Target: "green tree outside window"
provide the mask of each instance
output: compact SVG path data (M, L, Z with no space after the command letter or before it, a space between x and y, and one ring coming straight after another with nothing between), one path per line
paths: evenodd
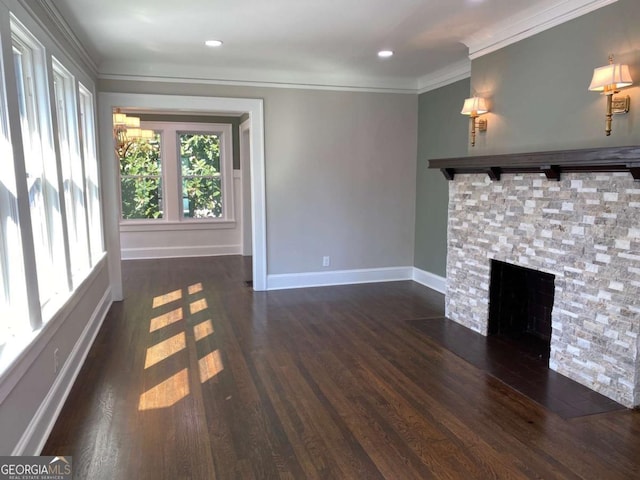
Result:
M160 149L160 137L158 133L152 140L141 140L131 143L124 156L120 161L122 212L122 219L158 219L163 217L162 204L162 179Z
M220 137L215 134L204 134L190 133L179 135L182 182L182 209L184 218L220 218L223 214L222 183L220 161Z

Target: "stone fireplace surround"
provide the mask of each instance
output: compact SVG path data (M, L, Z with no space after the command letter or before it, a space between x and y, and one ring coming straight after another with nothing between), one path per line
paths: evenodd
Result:
M640 329L640 184L628 170L616 168L606 172L603 167L568 173L552 166L556 179L550 179L546 165L536 168L534 154L526 154L531 164L509 173L505 162L516 155L492 157L491 163L498 166L487 167L489 157L431 160L429 168L441 168L449 180L449 199L446 312L448 318L486 336L488 328L490 270L491 259L535 269L555 275L555 296L552 314L552 334L549 367L554 370L628 407L640 406L640 347L638 334ZM486 173L460 173L473 170L474 158L479 159ZM543 161L548 161L548 151Z

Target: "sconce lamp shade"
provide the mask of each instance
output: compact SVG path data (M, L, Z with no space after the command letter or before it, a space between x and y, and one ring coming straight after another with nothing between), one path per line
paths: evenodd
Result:
M621 88L629 86L633 84L628 65L622 64L614 64L612 63L602 67L595 68L593 74L592 80L588 90L607 93L613 93Z
M464 103L461 114L468 115L474 117L488 112L487 106L484 98L473 96L475 97L467 98Z

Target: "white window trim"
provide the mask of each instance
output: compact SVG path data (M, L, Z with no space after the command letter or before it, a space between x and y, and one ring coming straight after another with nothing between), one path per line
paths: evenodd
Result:
M17 194L16 174L13 160L14 152L9 136L9 121L5 87L4 68L0 60L0 158L7 159L0 170L0 245L0 317L0 321L5 321L28 318L26 284L18 207Z
M61 182L57 171L47 179L52 183L58 205L57 212L60 221L54 227L58 236L51 242L63 248L55 250L54 259L62 280L57 285L63 289L43 306L39 298L36 257L34 247L25 164L25 152L18 100L17 80L14 66L13 49L15 40L31 49L36 61L30 71L37 82L32 92L37 98L39 108L34 117L40 131L43 154L58 170L60 160L56 153L57 127L52 110L52 53L71 67L74 79L80 78L90 87L93 119L92 146L95 157L97 132L95 93L95 84L83 65L75 61L62 50L63 46L51 37L50 32L24 9L26 2L11 1L0 8L0 14L2 53L0 57L0 100L5 108L0 110L3 133L10 138L9 146L4 143L0 132L0 152L4 161L0 175L14 201L6 202L0 198L0 210L12 212L9 221L9 235L0 241L9 247L4 251L10 256L10 295L12 318L22 319L29 325L14 336L0 351L0 405L50 344L51 339L83 301L90 289L96 288L96 280L101 278L109 263L105 252L95 255L94 270L72 290L65 289L68 271L64 266L67 246L63 230L64 213L60 202ZM109 297L109 290L106 290L98 308L104 309ZM45 173L53 171L50 163L43 167ZM15 215L15 225L11 220ZM9 3L15 8L10 10Z
M85 180L85 170L80 151L80 138L76 81L70 71L56 58L52 56L53 84L54 91L53 96L57 126L60 156L60 164L63 181L69 182L68 190L63 188L63 194L65 198L65 210L67 234L70 250L69 257L72 283L74 287L87 276L91 269L87 212L86 208L87 204ZM62 102L62 112L60 112L60 106L57 102ZM57 92L55 86L59 83Z
M50 95L50 86L51 80L48 75L47 56L43 45L18 19L11 15L11 34L13 46L28 54L30 59L26 73L31 76L27 93L33 100L31 121L36 130L40 144L37 155L42 155L42 172L47 187L43 189L47 215L47 229L52 267L59 279L46 298L40 298L42 311L41 318L31 318L32 328L39 328L41 321L45 322L54 314L60 299L71 293L67 275L66 251L62 221L62 204L60 198L59 163L55 153ZM33 151L25 152L25 163L27 155L32 155ZM34 147L30 142L29 149Z
M81 147L80 152L85 174L85 193L90 256L91 266L95 266L105 253L105 247L103 229L103 221L101 203L99 166L97 156L95 110L95 101L93 92L78 81L78 100L79 130Z
M236 223L234 203L234 182L232 128L232 124L173 122L141 122L141 128L148 129L161 132L161 170L163 197L163 217L156 219L122 219L122 200L120 196L120 226L122 231L197 230L201 229L234 228ZM178 201L182 198L181 172L179 158L178 143L168 140L182 133L191 133L218 134L220 138L220 159L222 183L223 207L223 216L218 218L186 218L182 216Z

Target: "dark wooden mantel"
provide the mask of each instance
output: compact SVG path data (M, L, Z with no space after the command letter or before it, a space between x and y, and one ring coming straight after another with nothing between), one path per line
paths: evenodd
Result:
M551 180L559 180L562 172L609 172L626 171L630 173L636 181L640 181L640 145L623 147L584 149L538 152L508 154L435 159L429 159L429 168L439 168L448 180L453 180L456 174L469 173L486 173L493 180L499 180L502 173L543 173Z

